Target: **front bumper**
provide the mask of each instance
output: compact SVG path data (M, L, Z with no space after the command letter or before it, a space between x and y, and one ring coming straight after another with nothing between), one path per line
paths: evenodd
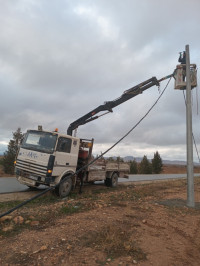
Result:
M34 174L29 173L18 169L16 169L16 177L18 181L22 184L33 187L37 187L40 184L51 186L50 185L55 182L54 181L55 178L54 177L42 176L38 176Z

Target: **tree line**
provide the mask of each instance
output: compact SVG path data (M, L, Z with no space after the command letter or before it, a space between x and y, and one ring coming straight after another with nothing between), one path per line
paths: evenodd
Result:
M163 168L162 158L161 158L160 154L156 151L152 160L148 160L147 156L145 154L144 156L140 163L137 163L134 159L130 164L130 173L133 174L158 174L162 172Z
M161 158L160 154L156 151L152 160L148 160L147 156L145 154L144 156L140 163L136 162L135 158L134 160L129 162L130 164L130 174L158 174L162 172L163 168L162 158ZM110 157L106 160L111 161L123 162L124 161L123 158L119 157L118 156L115 160L113 157Z

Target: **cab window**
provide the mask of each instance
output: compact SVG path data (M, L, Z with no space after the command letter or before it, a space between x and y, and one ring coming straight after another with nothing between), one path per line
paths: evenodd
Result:
M60 137L58 141L57 147L57 151L62 152L70 153L71 151L71 146L72 140L68 138Z

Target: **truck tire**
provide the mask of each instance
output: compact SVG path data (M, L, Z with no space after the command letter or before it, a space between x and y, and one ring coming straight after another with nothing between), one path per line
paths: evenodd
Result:
M110 183L110 178L106 178L104 181L104 184L108 187L109 187L111 182Z
M117 187L118 183L118 174L117 173L113 173L111 178L110 179L110 187L114 187L113 188Z
M57 191L56 191L58 195L62 198L67 197L71 191L72 187L72 178L70 177L65 177L65 178L61 180L61 183L57 189Z
M114 187L112 188L117 187L118 183L118 174L117 173L113 173L111 177L112 178L106 178L104 181L105 185L109 187Z

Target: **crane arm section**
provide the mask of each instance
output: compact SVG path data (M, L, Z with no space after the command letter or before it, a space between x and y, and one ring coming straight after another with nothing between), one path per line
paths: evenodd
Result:
M155 85L159 87L159 82L165 79L166 78L159 80L158 81L156 77L153 77L149 79L125 91L124 92L120 97L112 101L108 101L103 104L99 106L93 110L70 124L68 128L67 133L68 135L72 135L73 130L77 129L80 125L83 125L96 119L103 115L107 114L108 113L113 111L111 110L115 107L140 94L147 89ZM107 112L101 115L97 116L96 114L103 111L107 111ZM171 77L173 75L170 75L165 78Z

